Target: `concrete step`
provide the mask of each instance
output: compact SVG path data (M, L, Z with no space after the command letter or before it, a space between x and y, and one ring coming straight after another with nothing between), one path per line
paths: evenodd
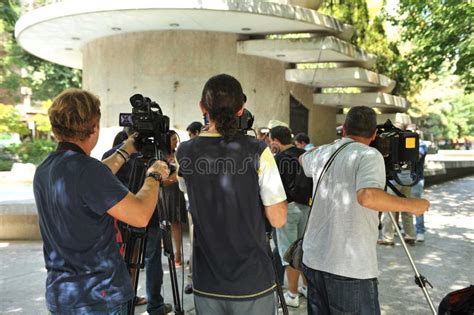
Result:
M31 240L40 239L37 210L34 200L20 200L16 201L0 202L0 240L10 240L14 239L19 240Z
M367 91L381 91L389 93L394 89L396 82L385 76L362 68L351 67L351 68L302 69L292 69L286 70L286 81L308 85L320 88L343 87L354 87L363 88Z
M364 68L371 68L375 63L376 57L353 45L345 41L332 36L314 36L316 37L289 39L278 39L252 40L242 41L238 43L238 53L268 58L290 63L326 63L330 62L339 63L344 63L350 65L355 65Z
M313 100L314 104L319 105L337 107L367 106L388 109L395 111L403 111L407 109L409 103L405 98L381 92L375 92L373 93L333 93L313 94Z

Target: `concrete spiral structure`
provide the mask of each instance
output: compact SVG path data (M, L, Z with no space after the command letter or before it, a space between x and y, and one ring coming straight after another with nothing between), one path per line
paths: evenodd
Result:
M312 0L274 1L238 0L126 0L120 1L106 0L58 1L47 1L45 5L36 7L31 3L16 25L16 36L22 47L33 54L50 61L83 70L83 87L100 96L103 105L102 136L98 143L101 151L108 147L118 124L118 112L130 112L129 98L132 94L141 93L157 101L171 120L172 128L183 130L191 121L201 120L198 104L203 84L210 76L220 73L229 73L240 80L248 97L247 107L257 116L255 126L265 126L271 118L290 122L290 98L307 110L307 131L315 143L324 143L335 139L336 116L341 107L363 104L395 111L403 111L407 105L405 99L388 95L396 83L382 75L369 71L375 60L373 56L348 43L353 33L353 27L316 11L322 1ZM328 87L356 87L362 89L356 94L322 94L313 92ZM294 68L297 63L336 63L340 68L311 70ZM265 39L267 34L307 33L307 37L292 39Z

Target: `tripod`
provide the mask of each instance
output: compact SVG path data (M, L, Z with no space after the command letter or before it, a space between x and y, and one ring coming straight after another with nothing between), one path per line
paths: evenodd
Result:
M284 315L288 315L288 308L286 303L285 300L282 287L280 282L276 264L275 256L273 255L270 243L271 243L272 237L272 233L270 232L266 232L268 242L269 254L271 258L275 276L276 289L277 293L282 309Z
M136 297L139 278L139 270L144 268L144 262L148 228L136 228L129 225L125 225L126 237L124 259L131 277L132 283L134 291ZM165 253L168 257L172 288L175 310L175 314L179 315L184 314L180 301L177 283L176 271L174 261L173 246L171 240L170 225L168 221L164 220L160 227L163 231L163 240ZM137 193L143 185L145 178L147 169L157 158L149 158L141 156L134 159L129 183L129 190L133 193ZM135 297L128 304L128 315L134 315L135 309ZM163 224L169 228L162 228ZM157 246L161 246L159 243Z
M129 225L125 225L126 236L125 239L125 245L124 260L126 264L132 281L132 285L134 289L134 297L128 304L128 314L133 315L135 311L135 296L137 296L137 291L140 271L144 266L144 261L146 245L147 228L136 228ZM134 159L133 161L128 188L133 193L137 193L143 185L145 179L146 171L149 165L150 159L141 156Z
M432 289L433 287L431 284L424 276L419 273L417 268L411 255L410 254L406 244L397 223L394 218L391 212L387 212L393 224L408 258L409 261L415 274L415 283L421 288L433 314L436 315L437 313L433 303L426 286L428 284ZM387 186L391 188L394 193L400 197L405 198L407 197L402 193L387 179ZM387 187L384 188L387 190Z
M180 300L180 296L176 271L175 260L172 240L171 233L171 225L167 217L162 219L160 226L163 232L163 245L164 255L167 256L168 260L172 290L175 314L180 315L184 315L184 311L182 307L182 301Z

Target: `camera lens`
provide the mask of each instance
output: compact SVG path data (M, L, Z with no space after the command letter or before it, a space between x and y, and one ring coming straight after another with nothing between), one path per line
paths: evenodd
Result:
M132 106L133 107L139 109L143 109L143 108L146 104L145 98L140 94L136 94L131 97L130 98L130 102Z

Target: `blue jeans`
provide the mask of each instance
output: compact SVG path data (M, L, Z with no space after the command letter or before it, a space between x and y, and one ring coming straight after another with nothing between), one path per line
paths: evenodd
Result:
M412 197L421 198L423 194L424 186L424 179L421 179L417 184L413 186L411 191ZM425 232L424 217L423 213L421 216L416 216L416 234L424 234Z
M128 303L125 303L106 310L98 310L80 311L80 310L76 312L74 311L62 312L51 312L51 314L56 315L70 315L74 314L89 315L127 315L128 313Z
M308 281L308 315L317 314L331 314L338 315L361 314L365 315L380 314L380 306L378 300L378 281L376 278L370 279L357 279L340 276L316 270L303 266L303 272Z
M163 280L162 257L161 240L162 236L162 232L159 226L159 220L158 213L155 211L149 223L146 245L145 260L146 283L147 305L147 312L150 314L163 314L164 306L164 300L161 294Z

